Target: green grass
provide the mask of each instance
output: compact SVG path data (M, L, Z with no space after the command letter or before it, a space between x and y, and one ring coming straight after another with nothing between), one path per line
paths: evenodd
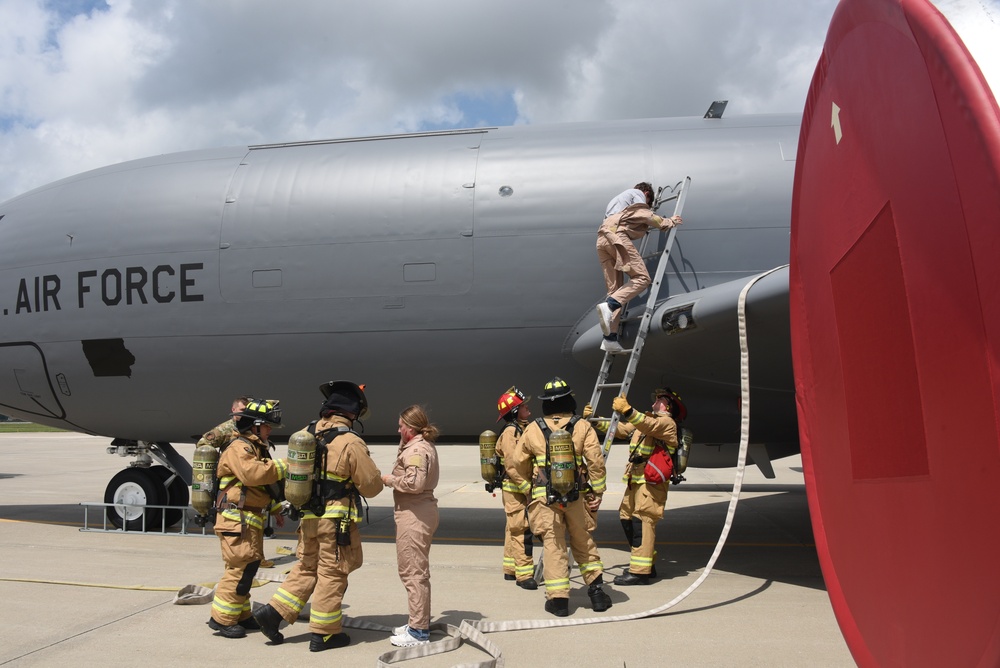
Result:
M38 432L64 432L66 430L39 424L22 422L0 422L0 433Z

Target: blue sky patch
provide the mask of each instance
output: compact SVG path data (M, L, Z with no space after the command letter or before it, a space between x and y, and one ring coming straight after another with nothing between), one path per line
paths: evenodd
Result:
M444 104L456 106L462 113L462 119L456 124L440 123L442 124L427 123L422 130L432 130L492 126L506 126L513 125L519 115L512 91L506 90L473 93L460 92L450 96L444 100Z

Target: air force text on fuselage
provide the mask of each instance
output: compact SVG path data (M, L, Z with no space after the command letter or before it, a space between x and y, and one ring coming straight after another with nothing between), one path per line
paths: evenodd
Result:
M204 268L203 263L186 263L177 265L163 264L148 267L137 266L84 269L72 274L49 274L38 276L25 276L18 279L12 306L3 306L2 315L19 315L75 308L79 309L112 307L179 302L199 302L205 299L197 283Z

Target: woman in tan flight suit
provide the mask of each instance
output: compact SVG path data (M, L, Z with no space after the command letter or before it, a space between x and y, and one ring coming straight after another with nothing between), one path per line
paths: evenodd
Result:
M437 427L429 423L428 417L422 408L414 405L404 409L399 418L400 447L392 473L382 476L383 484L393 489L398 570L400 578L407 592L409 615L408 623L395 629L390 642L396 646L404 647L429 643L431 593L429 563L429 552L433 535L438 526L439 518L437 502L433 492L439 480L439 469L437 453L434 443L439 433Z

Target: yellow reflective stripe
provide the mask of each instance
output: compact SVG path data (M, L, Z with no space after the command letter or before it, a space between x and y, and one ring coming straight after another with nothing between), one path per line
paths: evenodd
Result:
M520 576L533 574L534 570L534 566L531 564L527 565L521 566L516 567L515 572L517 576Z
M502 489L509 492L516 493L523 493L518 485L512 482L509 478L504 478L502 485ZM523 487L527 488L529 486L526 482Z
M595 561L593 562L579 564L579 568L581 573L585 573L597 570L603 571L603 565L602 561Z
M283 588L279 588L275 594L275 598L295 612L298 613L305 607L305 601L295 596Z
M515 567L515 559L512 557L503 557L503 565L504 569L513 568Z
M336 624L342 622L342 612L340 609L330 612L322 612L318 611L314 608L311 608L310 615L310 622L323 626Z
M568 577L566 578L551 579L553 580L546 579L545 584L546 590L551 592L558 591L569 591L570 586Z
M645 417L643 413L637 410L633 410L633 414L626 420L634 425L637 425L644 421Z
M595 479L590 480L590 484L592 488L595 493L603 493L606 489L606 476L602 476L601 478L594 480Z
M238 522L244 522L249 526L262 530L264 526L264 520L262 516L251 512L243 511L242 518L239 509L225 509L221 514L224 518Z
M630 570L634 567L638 567L644 569L650 569L654 560L650 557L641 557L633 554L630 559Z
M339 476L327 471L324 471L319 474L320 479L331 480L339 482L345 482L349 480L349 477L345 477Z
M273 460L275 463L278 475L278 480L284 480L287 476L288 470L288 466L286 460L275 459L277 460Z
M532 498L534 499L545 498L546 494L543 486L536 487L532 489Z
M232 475L228 475L220 478L220 488L224 488L228 486L235 481L236 486L242 486L242 483L237 480L236 476Z
M239 616L243 609L243 603L232 604L222 600L216 595L213 599L213 608L221 614L227 616Z

